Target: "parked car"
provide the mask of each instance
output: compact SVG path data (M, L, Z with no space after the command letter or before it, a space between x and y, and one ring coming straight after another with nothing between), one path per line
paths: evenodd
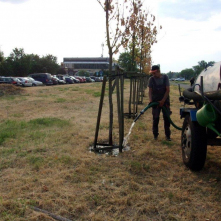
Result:
M70 77L74 82L75 83L80 83L80 80L74 77L75 76L70 76Z
M175 81L185 81L185 78L176 78Z
M80 81L80 83L84 83L84 81L81 77L77 76L74 77Z
M66 85L67 84L73 84L75 82L69 77L65 76Z
M103 77L99 77L100 81L103 82Z
M90 78L94 80L96 82L101 82L101 79L99 77L91 76Z
M95 82L101 82L101 79L99 77L95 77Z
M29 77L31 77L36 80L39 81L41 81L43 84L48 85L53 85L52 77L51 74L47 73L36 73L34 74L30 74Z
M14 77L0 77L0 84L12 84L17 86L21 86L21 82L18 78Z
M26 77L32 82L32 86L41 86L44 84L42 82L38 81L37 81L34 79L30 77Z
M60 80L62 80L66 85L66 81L64 76L62 75L57 75L56 77Z
M21 82L21 86L26 87L31 87L32 85L32 81L27 77L18 77L18 78Z
M94 80L89 77L86 77L86 82L94 82Z
M53 85L57 85L58 84L58 80L54 77L52 75L52 79Z
M89 77L95 81L96 76L95 78L95 76L91 76Z
M86 77L82 76L81 77L83 81L83 83L86 83Z
M54 79L57 80L58 84L66 84L66 81L58 78L57 76L53 76Z

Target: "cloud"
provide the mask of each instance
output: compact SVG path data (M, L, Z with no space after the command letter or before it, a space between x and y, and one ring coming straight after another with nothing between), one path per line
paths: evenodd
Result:
M220 26L216 28L215 31L221 31L221 26Z
M214 0L210 1L206 0L187 0L183 1L177 0L166 0L168 1L161 0L159 6L159 13L165 17L170 17L180 19L190 20L203 21L207 20L212 16L216 14L221 13L221 1L219 0Z
M30 0L0 0L0 2L9 3L15 4L19 4Z

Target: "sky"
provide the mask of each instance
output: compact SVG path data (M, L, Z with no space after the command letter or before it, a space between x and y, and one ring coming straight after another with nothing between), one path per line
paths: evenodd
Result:
M108 49L105 43L105 15L103 10L96 0L0 0L0 49L7 58L14 48L23 48L26 54L37 54L40 56L51 54L57 57L58 63L62 62L64 57L101 57L102 53L104 57L108 57ZM160 64L161 72L166 73L170 71L175 72L179 72L187 68L191 68L196 65L202 60L216 62L221 61L221 46L220 42L221 36L221 0L144 0L144 8L156 16L156 25L158 29L157 43L152 48L152 60L153 64ZM101 44L105 45L103 51ZM163 28L159 29L161 24ZM119 57L115 56L116 60Z

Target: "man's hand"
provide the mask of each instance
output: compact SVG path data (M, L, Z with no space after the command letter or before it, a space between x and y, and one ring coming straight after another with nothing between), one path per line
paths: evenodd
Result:
M160 104L157 106L162 107L163 106L165 101L163 100L162 100L158 102Z

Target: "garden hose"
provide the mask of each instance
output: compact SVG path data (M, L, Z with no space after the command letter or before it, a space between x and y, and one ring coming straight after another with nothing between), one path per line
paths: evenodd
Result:
M144 114L145 111L151 107L159 105L159 103L157 102L153 102L149 103L143 110L142 109L139 115L135 118L134 122L136 122L142 114ZM167 110L165 106L162 107L163 111L166 115L173 127L179 130L182 130L182 128L181 128L174 124L175 123L171 120L170 115Z

